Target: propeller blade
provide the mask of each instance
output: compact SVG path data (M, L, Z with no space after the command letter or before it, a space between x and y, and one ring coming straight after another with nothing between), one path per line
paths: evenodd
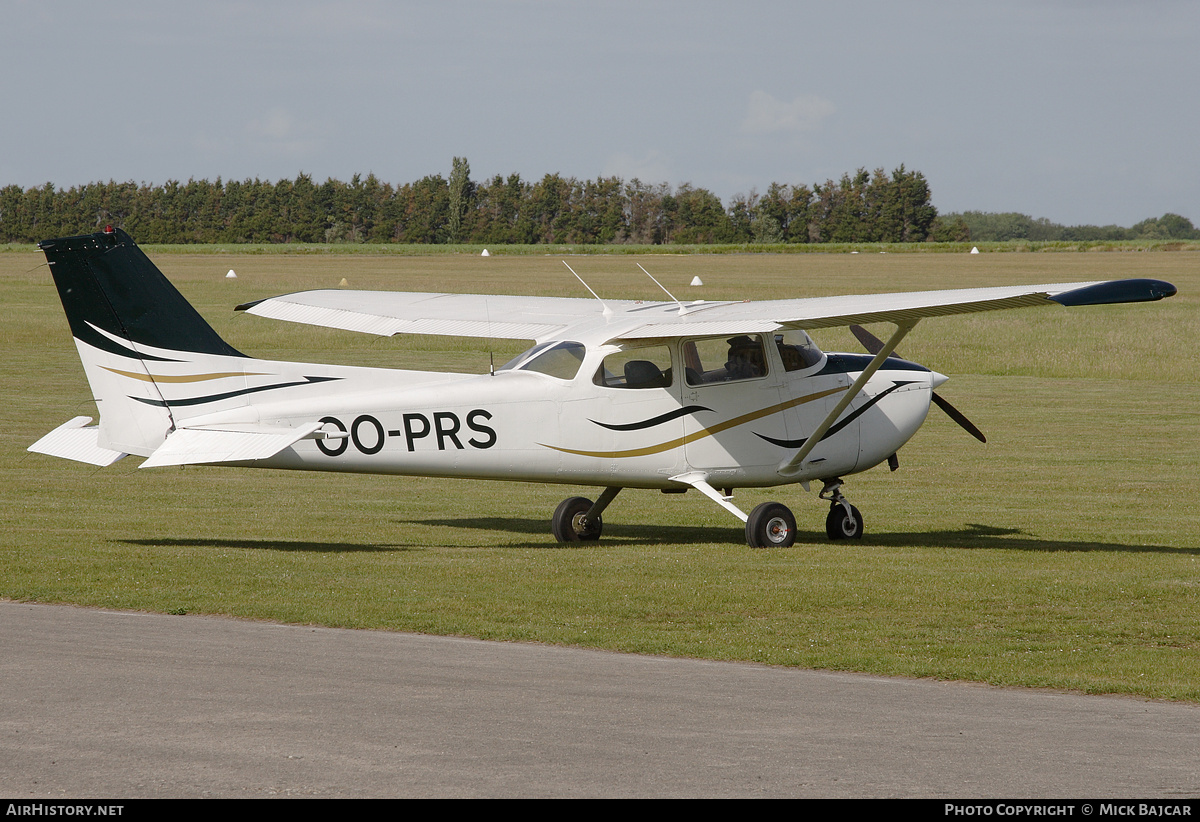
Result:
M986 443L986 437L972 422L948 401L937 393L932 392L932 401L963 429L981 442ZM883 348L883 342L860 325L850 325L850 330L853 334L869 353L876 354ZM899 352L893 352L893 356L900 357Z
M940 408L953 420L971 435L981 442L986 443L986 437L973 423L947 400L935 392L932 392L932 401Z
M876 354L883 349L884 342L861 326L857 325L850 325L849 329L869 353Z

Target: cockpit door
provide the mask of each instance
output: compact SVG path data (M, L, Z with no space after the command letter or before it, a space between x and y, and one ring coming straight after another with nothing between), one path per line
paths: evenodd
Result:
M610 475L613 484L651 484L683 470L683 413L680 409L678 369L674 367L670 345L660 344L614 347L605 352L597 370L591 374L587 397L565 405L564 416L576 430L577 454L599 458L601 463L589 462L584 470L594 471L598 468L601 474L588 477L589 481L606 481L603 476Z
M712 484L752 479L779 463L779 447L769 439L786 437L779 386L780 368L777 358L768 353L766 336L757 334L683 340L680 350L685 376L680 385L681 406L688 413L684 420L685 457L690 469L709 472Z

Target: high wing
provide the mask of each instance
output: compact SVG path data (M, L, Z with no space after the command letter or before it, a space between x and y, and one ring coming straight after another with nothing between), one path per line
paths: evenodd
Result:
M770 321L777 327L814 329L880 322L911 323L924 318L1015 308L1052 305L1089 305L1157 300L1177 293L1170 283L1144 279L996 287L844 296L720 304L708 309L704 303L666 320L661 319L622 334L621 338L671 336L689 336L697 331L690 326L710 326L713 334L747 332L750 324Z
M605 341L761 332L785 328L813 329L879 322L913 324L922 318L1045 305L1091 305L1159 300L1177 293L1172 284L1147 278L1109 281L1028 285L762 301L684 303L592 300L580 298L531 297L399 292L322 290L284 295L238 306L238 310L271 318L389 336L402 333L542 340L559 338L569 327L592 326Z
M237 306L236 310L270 318L387 336L398 334L423 334L533 340L551 339L570 325L603 316L604 306L595 300L580 298L532 297L439 293L333 290L317 290L279 296Z

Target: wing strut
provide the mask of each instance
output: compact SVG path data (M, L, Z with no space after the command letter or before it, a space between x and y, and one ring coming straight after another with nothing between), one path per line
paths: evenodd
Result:
M795 455L783 461L777 469L778 473L784 476L794 475L800 471L803 462L866 384L875 374L904 338L915 326L920 319L913 319L896 323L896 330L842 397L837 404L807 439Z

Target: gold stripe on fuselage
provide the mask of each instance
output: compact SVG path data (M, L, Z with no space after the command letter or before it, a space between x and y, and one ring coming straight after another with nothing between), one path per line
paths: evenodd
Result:
M225 372L191 375L165 376L119 370L105 366L100 366L113 373L146 382L159 383L194 383L233 377L272 376L265 373Z
M797 406L846 390L847 386L839 386L834 388L797 398L738 416L702 429L693 433L661 443L640 448L617 451L591 451L554 446L542 443L537 444L558 451L576 455L611 459L643 456L667 451L716 434L733 427L784 411Z

